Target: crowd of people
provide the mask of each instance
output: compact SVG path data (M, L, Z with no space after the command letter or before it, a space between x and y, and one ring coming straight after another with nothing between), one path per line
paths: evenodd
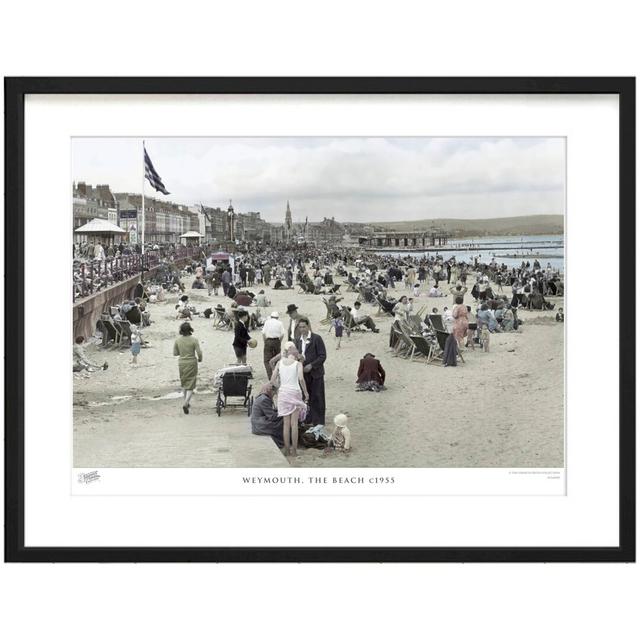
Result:
M201 247L177 245L173 243L155 244L147 244L143 253L141 244L109 243L97 241L90 243L74 243L73 248L73 259L72 276L74 300L92 295L116 284L160 265L169 266L186 257L204 258L206 254Z
M229 330L230 344L238 367L247 367L247 350L257 348L260 341L250 333L259 331L266 382L260 389L252 406L251 427L254 434L271 436L286 455L296 456L301 439L306 447L319 443L327 449L349 451L351 438L346 425L347 415L335 416L332 427L326 427L325 368L327 346L319 331L334 335L335 350L340 349L343 336L355 331L380 332L371 310L393 319L388 344L394 356L403 353L406 335L421 337L437 348L444 366L456 366L464 350L479 347L488 352L491 333L520 331L522 322L519 313L524 309L550 310L555 307L547 298L563 294L562 274L548 264L545 268L536 261L510 267L495 260L466 262L432 255L402 257L362 253L359 249L293 246L253 248L234 254L232 260L213 261L206 249L195 254L181 271L176 267L174 255L165 251L162 264L153 277L141 282L134 298L121 304L116 314L132 323L132 366L145 343L142 332L151 321L148 305L175 297L175 317L180 323L173 353L177 357L184 413L188 415L203 353L194 331L196 318L204 318L214 329ZM388 380L380 358L368 351L358 360L354 389L364 392L384 392ZM312 319L294 302L307 295L321 296L327 316ZM291 297L284 316L270 308L269 289L289 289ZM191 301L187 288L204 291L198 300L212 298L211 305L198 309ZM85 361L87 370L99 368L74 347L78 367ZM430 298L448 298L443 313L428 303ZM357 296L353 304L346 304L341 286ZM555 319L565 321L562 308ZM387 346L381 339L381 350Z

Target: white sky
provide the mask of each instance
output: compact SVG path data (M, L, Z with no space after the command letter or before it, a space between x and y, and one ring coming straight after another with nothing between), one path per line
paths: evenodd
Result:
M484 218L544 214L564 214L565 160L565 138L358 138L298 137L294 138L151 138L146 140L146 149L170 196L158 195L147 182L145 189L147 195L189 205L200 203L226 208L231 198L237 211L261 211L264 219L273 222L283 222L286 202L290 201L294 221L316 221L333 216L340 221L362 222L438 218ZM74 138L72 142L72 179L93 184L109 184L113 192L140 192L142 183L142 140L133 138Z

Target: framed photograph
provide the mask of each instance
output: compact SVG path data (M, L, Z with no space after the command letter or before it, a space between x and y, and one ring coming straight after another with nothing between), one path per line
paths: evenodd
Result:
M6 78L5 83L6 249L6 507L5 558L9 561L556 562L635 561L635 334L635 184L635 78Z

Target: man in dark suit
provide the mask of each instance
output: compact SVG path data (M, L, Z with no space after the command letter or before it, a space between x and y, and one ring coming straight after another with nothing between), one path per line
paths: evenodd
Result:
M305 422L315 425L325 425L324 363L326 359L326 349L322 339L319 335L311 333L309 321L306 317L299 317L297 328L300 332L300 336L294 341L300 354L304 356L304 377L309 395L309 413Z
M249 318L248 313L244 310L239 311L237 316L238 320L235 325L234 340L232 344L237 358L237 364L246 364L247 345L251 339L251 337L246 326Z

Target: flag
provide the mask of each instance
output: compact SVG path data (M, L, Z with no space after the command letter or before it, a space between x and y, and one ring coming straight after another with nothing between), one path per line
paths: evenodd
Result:
M211 218L203 206L201 202L200 204L201 208L201 212L210 223L212 222Z
M146 149L143 144L144 158L145 176L153 188L165 195L169 195L170 192L167 191L160 177L156 171L147 153Z

